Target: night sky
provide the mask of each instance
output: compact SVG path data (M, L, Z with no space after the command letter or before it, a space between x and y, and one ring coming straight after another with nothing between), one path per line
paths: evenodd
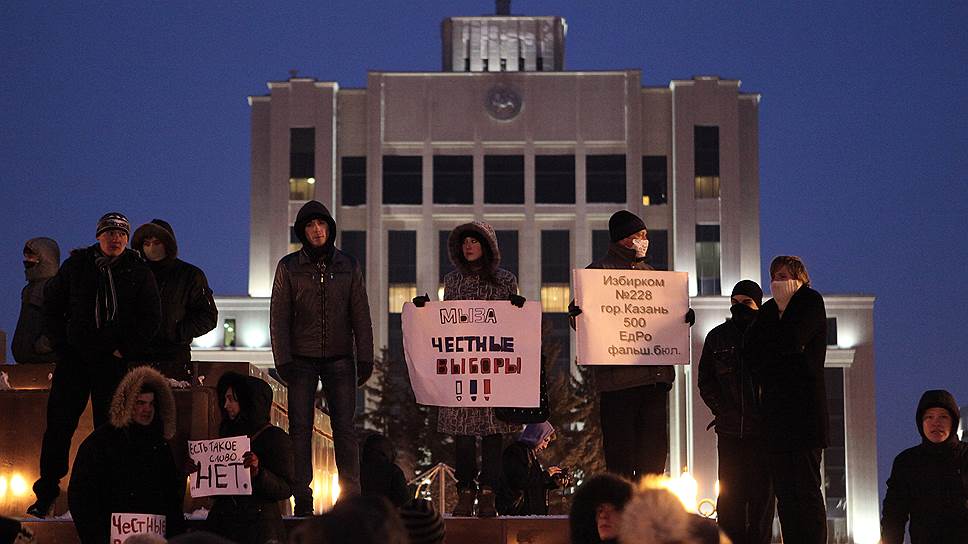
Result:
M968 381L963 328L968 321L968 284L955 274L968 269L965 239L968 158L968 35L968 2L932 2L930 9L904 1L869 4L846 2L810 3L794 7L744 3L562 2L513 2L513 14L564 16L568 23L566 69L642 69L644 85L667 85L670 80L710 74L742 81L741 91L761 93L760 130L762 261L765 268L775 254L801 254L817 289L826 294L875 294L879 476L882 491L894 455L917 441L913 410L923 389L947 388L968 405ZM172 222L184 259L202 267L218 295L247 293L249 214L249 111L245 96L266 94L265 81L287 79L289 70L347 87L364 87L368 70L440 71L440 21L447 16L493 14L493 2L465 0L442 2L212 2L12 3L5 4L0 40L0 276L0 327L12 338L23 284L21 250L26 239L42 235L56 238L65 257L69 249L93 244L96 220L104 211L122 210L136 226L158 216Z

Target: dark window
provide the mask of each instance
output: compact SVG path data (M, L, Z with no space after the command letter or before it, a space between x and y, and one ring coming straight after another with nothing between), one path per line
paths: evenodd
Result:
M422 204L422 156L404 156L384 155L383 160L383 204Z
M542 273L541 280L542 284L551 283L570 283L570 232L566 230L541 230L541 269Z
M539 56L536 59L536 70L538 71L542 71L544 70L543 65L544 65L543 61L543 57Z
M434 155L433 160L433 202L437 204L473 204L473 156L464 156Z
M342 157L341 164L342 205L347 206L366 205L366 157Z
M290 178L312 178L315 176L314 172L315 128L290 128Z
M826 333L826 344L829 346L838 346L837 329L837 317L828 317L826 321L827 321Z
M535 202L541 204L575 204L575 155L535 155Z
M719 126L694 126L694 159L695 193L696 198L716 198L720 197L719 146Z
M289 239L290 244L301 244L302 242L297 234L294 226L290 226L289 229L290 234Z
M402 320L402 313L389 313L387 322L388 328L387 334L388 340L387 351L391 361L401 364L405 362L405 357L403 345Z
M658 205L667 203L668 179L667 156L645 156L642 163L643 195L643 205Z
M501 254L501 260L500 267L505 269L513 273L517 278L519 269L518 232L513 230L497 230L496 233L498 243L498 247Z
M485 155L484 160L484 202L490 204L524 204L524 157L520 155Z
M823 452L823 481L827 512L828 534L847 534L847 507L845 435L845 401L844 372L842 368L825 368L824 375L830 436L829 445Z
M669 270L668 245L668 231L664 230L648 230L647 234L649 239L649 248L647 254L649 264L657 270Z
M393 284L416 283L416 231L405 231L389 230L388 235L388 282Z
M611 242L610 235L608 230L592 230L592 255L594 260L596 260L606 256Z
M449 237L451 231L439 231L439 279L442 283L444 276L454 268L453 264L450 261L448 241Z
M569 371L570 331L568 313L542 313L542 354L545 359L545 369L547 373L556 372L561 373Z
M586 160L586 198L588 203L626 203L626 155L587 155Z
M359 264L361 269L365 275L366 269L366 231L352 231L348 230L339 232L341 241L340 249L344 252L353 257Z
M719 295L721 291L720 248L720 225L696 225L696 251L697 285L699 295Z

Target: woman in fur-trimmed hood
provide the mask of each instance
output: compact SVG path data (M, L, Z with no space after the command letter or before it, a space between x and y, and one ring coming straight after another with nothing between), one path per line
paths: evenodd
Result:
M150 367L138 367L129 372L121 381L112 400L108 423L98 428L81 443L73 467L69 487L69 507L82 543L99 543L109 541L111 513L146 513L166 516L168 537L180 533L184 527L182 508L185 479L175 463L168 441L175 433L176 427L174 398L166 378Z

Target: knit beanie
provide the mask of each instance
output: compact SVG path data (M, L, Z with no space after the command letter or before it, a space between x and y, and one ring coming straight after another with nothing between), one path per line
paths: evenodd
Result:
M130 224L127 218L119 212L110 212L105 214L98 220L96 232L96 237L108 230L120 230L126 235L130 235Z
M613 214L609 220L609 232L611 242L617 242L647 228L642 219L627 210L622 210Z
M428 500L414 498L399 508L400 517L404 524L410 537L411 544L438 544L444 542L445 532L445 525L440 515L434 508L432 503Z
M746 296L752 299L756 302L757 307L762 306L763 291L757 283L751 280L742 280L733 287L730 297L737 295L737 294Z

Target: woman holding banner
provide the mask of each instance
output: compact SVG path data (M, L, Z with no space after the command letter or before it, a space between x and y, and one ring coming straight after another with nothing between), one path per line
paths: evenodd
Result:
M500 482L502 447L502 434L517 432L521 427L498 420L492 408L439 407L437 431L454 436L456 451L456 473L459 497L453 516L471 516L476 498L478 502L477 517L496 517L495 492ZM523 306L525 299L517 294L517 280L513 273L499 267L501 258L495 231L491 225L478 221L457 226L450 234L448 241L449 257L455 268L444 277L444 300L509 300L518 307ZM479 475L477 464L477 440L479 436L481 440L482 463ZM414 304L419 307L429 300L426 296L414 298Z
M219 380L217 388L222 415L219 434L222 438L245 435L249 437L251 450L243 455L243 466L251 472L252 495L229 495L216 497L211 511L208 516L208 529L239 544L261 544L286 541L280 501L288 500L291 495L294 476L293 456L290 438L285 431L269 423L272 400L272 390L268 383L254 376L247 376L233 372L226 372Z

